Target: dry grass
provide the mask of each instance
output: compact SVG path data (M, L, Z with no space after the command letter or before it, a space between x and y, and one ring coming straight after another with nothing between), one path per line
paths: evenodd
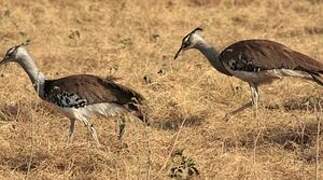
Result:
M201 24L205 29L205 37L217 47L222 48L234 41L252 38L264 38L278 41L318 59L323 59L323 0L304 0L300 1L286 0L167 0L163 1L89 0L42 0L32 1L10 0L0 0L0 47L2 55L10 46L30 38L32 42L29 48L43 72L50 78L54 78L77 73L86 73L119 77L118 81L136 89L146 96L151 107L152 126L144 128L137 122L129 122L124 139L129 148L121 148L116 138L113 119L94 119L103 148L99 150L93 146L85 128L78 122L74 140L71 146L65 145L69 121L56 112L48 109L36 95L25 73L16 65L11 65L1 68L0 141L0 179L156 179L167 179L170 166L168 159L172 149L185 149L185 154L194 160L200 173L199 179L308 179L323 178L323 163L319 158L323 152L322 134L318 133L318 122L322 120L322 116L310 107L318 107L312 103L323 96L323 89L312 83L290 79L261 88L264 105L260 108L257 119L253 119L250 111L243 112L227 123L222 120L224 114L250 98L248 86L236 79L227 77L213 70L205 59L196 50L187 53L177 61L172 60L184 34Z

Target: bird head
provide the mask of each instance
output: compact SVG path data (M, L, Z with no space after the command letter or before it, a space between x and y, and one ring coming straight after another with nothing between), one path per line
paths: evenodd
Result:
M203 30L202 28L198 27L193 30L193 31L189 33L182 39L182 43L181 46L177 52L174 58L175 59L182 53L186 50L194 48L202 39L201 35L200 34Z
M30 41L28 39L27 41L15 46L8 49L4 57L0 63L0 65L6 64L10 62L17 62L21 59L23 58L19 58L26 54L26 51L25 46L27 46L28 45Z

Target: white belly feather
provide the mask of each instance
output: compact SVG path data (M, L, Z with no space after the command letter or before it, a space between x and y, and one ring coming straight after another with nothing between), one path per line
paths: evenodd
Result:
M307 73L302 71L286 69L274 69L272 70L266 70L257 72L237 71L229 70L230 73L232 73L232 75L244 81L248 82L252 82L258 84L263 84L270 83L275 80L284 78L285 77L289 77L300 78L310 80L312 80L312 77Z
M104 117L110 116L114 116L120 113L125 112L125 109L120 106L116 104L108 103L99 103L97 104L89 105L82 108L60 108L60 110L70 118L72 118L80 120L84 120L86 121L93 116L97 115L100 116L106 116Z

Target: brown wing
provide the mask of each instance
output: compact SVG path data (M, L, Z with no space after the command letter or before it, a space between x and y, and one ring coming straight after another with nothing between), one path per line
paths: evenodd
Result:
M323 63L301 53L295 51L279 43L267 40L247 40L243 41L240 41L231 45L222 51L220 58L222 62L228 65L232 70L253 71L257 71L283 68L288 69L301 70L314 73L323 73Z
M55 80L49 80L45 82L45 99L46 99L60 106L67 106L78 107L74 105L81 100L85 100L85 105L100 103L114 103L122 105L135 102L140 104L144 99L142 95L133 90L122 85L116 83L110 80L104 80L96 76L90 75L74 75L63 78Z

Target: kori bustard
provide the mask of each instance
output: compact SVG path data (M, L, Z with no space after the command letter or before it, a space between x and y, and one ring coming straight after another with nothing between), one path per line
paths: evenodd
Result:
M237 109L226 114L225 119L228 120L233 115L253 105L255 114L257 109L259 96L258 91L258 86L270 83L285 76L307 79L315 82L323 86L323 63L310 57L289 48L279 43L273 41L256 39L239 41L234 43L227 47L221 52L219 52L206 41L201 35L202 29L200 28L196 28L182 39L182 43L174 58L175 59L184 51L190 49L197 49L206 57L213 67L223 74L236 77L243 81L248 82L251 90L251 101L243 105Z
M63 78L52 80L47 80L43 73L38 68L25 47L28 43L23 43L9 49L0 63L0 66L10 62L14 62L20 65L28 75L39 97L53 105L66 115L70 120L70 124L68 138L68 142L71 141L74 131L75 120L82 121L88 129L91 135L97 144L100 145L97 135L96 130L90 120L94 115L107 116L117 116L117 126L119 140L121 138L124 132L125 124L125 116L127 112L129 112L143 121L145 121L145 118L141 110L141 106L144 100L143 96L128 87L118 84L111 80L106 80L93 75L82 74L69 76Z

